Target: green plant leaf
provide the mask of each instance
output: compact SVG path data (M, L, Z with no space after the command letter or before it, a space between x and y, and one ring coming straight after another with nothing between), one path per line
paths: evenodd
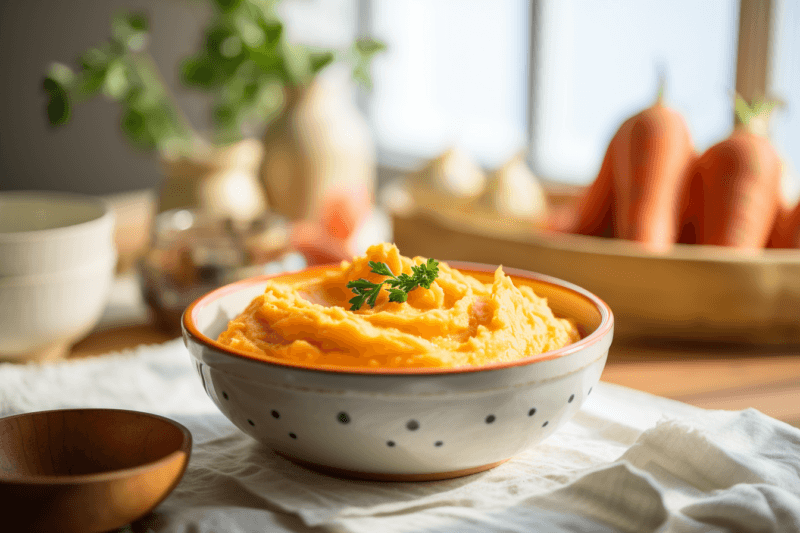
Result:
M220 52L223 57L229 59L238 57L243 51L242 39L236 35L231 35L223 40L220 46Z
M148 21L146 16L142 13L118 13L112 21L112 39L118 45L128 50L135 52L143 50L146 46L148 34Z
M219 24L211 29L206 33L205 50L209 57L213 59L225 59L229 58L223 53L223 43L229 38L235 35L234 31L228 26L223 24Z
M155 140L151 135L146 125L147 121L147 117L139 111L134 109L129 108L124 111L121 121L121 126L122 130L131 142L140 149L147 150L153 150L156 146Z
M105 78L105 71L84 71L78 78L75 84L74 89L75 94L83 99L86 99L95 95L98 94L103 86Z
M43 80L43 88L49 97L46 106L46 112L50 126L58 126L67 123L71 114L71 108L68 94L63 84L58 80L49 76Z
M262 27L258 21L254 21L251 17L242 14L234 18L234 26L245 47L249 49L256 49L264 46L268 39L266 26Z
M108 67L109 62L115 57L111 54L111 47L106 46L104 47L95 47L91 48L81 55L79 61L83 69L86 70L95 72L100 71L105 71Z
M212 117L215 127L215 142L222 144L228 144L240 140L242 137L240 126L239 114L240 110L234 105L226 103L215 105L212 112Z
M256 105L260 107L265 116L269 116L282 107L285 102L283 90L283 86L279 81L272 79L261 83L256 98Z
M246 99L247 89L247 83L244 79L237 77L233 77L230 81L220 88L218 96L221 102L232 105L238 105Z
M385 263L381 263L373 261L369 261L368 264L371 268L371 272L381 275L395 277L391 270L389 266Z
M65 91L75 82L75 73L67 66L60 63L52 63L48 69L47 78L51 79L53 82L59 84Z
M283 26L278 20L264 20L259 23L266 37L266 45L272 47L276 45L283 35Z
M223 13L228 13L236 10L242 4L242 0L213 0L218 10Z
M309 53L310 67L313 74L316 74L334 61L335 57L332 51L311 51Z
M354 80L370 90L372 87L372 82L370 74L368 68L368 64L361 62L354 67L352 72L352 76Z
M382 42L372 38L361 38L355 42L353 48L355 57L354 60L355 64L353 68L352 75L355 80L367 88L372 88L372 81L370 73L370 64L374 55L385 50L387 46Z
M107 70L102 84L103 92L108 96L114 99L119 100L124 99L130 86L128 78L127 68L122 61L116 61L111 64Z
M147 18L144 14L140 13L132 13L127 15L126 20L127 25L134 31L145 32L149 31L149 26Z
M356 51L365 56L371 56L383 51L386 50L386 45L381 41L371 38L359 38L354 44Z
M129 108L138 110L142 113L145 113L160 106L160 98L158 92L152 88L141 84L133 84L128 93L126 101Z
M156 148L162 146L178 134L174 126L175 121L162 101L162 105L151 109L145 116L145 125L147 132L147 136Z
M46 112L50 126L56 126L66 124L71 116L70 87L75 84L76 76L70 68L65 65L58 63L54 63L48 68L48 73L42 83L42 88L46 93L48 98L46 106Z
M282 41L283 63L286 79L289 84L298 85L302 85L308 82L311 77L311 69L309 53L308 49L301 45Z
M249 57L262 72L269 73L278 73L282 78L284 73L283 59L276 50L267 50L262 48L260 49L251 51Z
M389 300L392 302L396 302L401 303L406 302L408 297L408 293L402 289L388 288L389 296Z
M180 68L182 81L187 85L208 88L215 85L215 76L209 60L205 57L201 58L191 58L184 60Z

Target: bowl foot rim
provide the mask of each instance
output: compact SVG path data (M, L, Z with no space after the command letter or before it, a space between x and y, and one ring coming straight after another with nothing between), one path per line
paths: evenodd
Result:
M296 464L316 472L336 477L342 478L375 481L400 482L439 481L472 475L492 469L506 462L512 458L504 459L496 462L469 468L451 471L427 473L413 473L409 474L401 473L366 472L339 468L320 464L298 458L287 453L275 450L276 454Z

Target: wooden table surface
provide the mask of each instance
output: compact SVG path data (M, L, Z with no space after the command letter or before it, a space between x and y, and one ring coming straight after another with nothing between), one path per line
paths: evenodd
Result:
M744 345L719 345L655 341L624 342L613 343L602 380L677 400L703 408L734 410L753 408L800 428L800 347L756 347Z

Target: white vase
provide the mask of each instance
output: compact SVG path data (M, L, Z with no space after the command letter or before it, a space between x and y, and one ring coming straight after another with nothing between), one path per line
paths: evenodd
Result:
M287 91L287 104L283 113L267 130L264 137L264 154L261 173L271 208L291 220L318 218L320 205L327 192L334 188L365 187L372 199L375 180L375 151L370 129L353 100L352 85L337 71L330 75L318 76L308 87Z

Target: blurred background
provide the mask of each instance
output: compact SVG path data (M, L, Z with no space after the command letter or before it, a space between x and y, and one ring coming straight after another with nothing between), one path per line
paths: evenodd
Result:
M101 196L115 207L117 274L132 276L158 322L168 330L188 303L208 289L241 277L345 259L379 241L395 241L404 254L483 262L540 271L570 280L602 296L618 314L620 333L800 344L800 263L794 249L748 257L733 250L679 247L661 256L615 239L552 233L548 220L560 206L573 205L596 179L611 139L625 120L653 104L662 86L665 104L683 117L698 155L729 136L734 128L734 95L738 91L750 100L765 96L780 102L765 130L781 162L780 200L796 238L771 247L790 249L800 244L800 213L788 217L800 194L800 3L789 0L610 0L602 2L587 0L76 0L69 2L8 0L0 6L0 191L57 191Z
M408 169L456 144L469 152L486 168L497 167L522 148L535 174L544 180L582 185L593 181L608 142L622 120L653 102L660 68L666 72L668 102L684 115L700 151L725 136L733 123L739 5L737 0L678 1L502 0L492 1L284 0L279 7L290 39L333 48L344 47L358 35L371 34L388 44L386 52L375 58L372 70L374 89L358 93L358 104L368 121L377 147L377 163L383 168ZM207 97L180 84L178 64L197 49L213 7L207 1L77 0L67 3L50 0L31 2L9 0L0 6L0 107L0 187L4 189L45 189L104 194L159 186L161 175L156 157L133 149L119 131L119 106L100 97L84 104L65 127L51 130L45 118L42 79L50 62L72 64L87 49L108 38L111 17L121 10L144 11L150 19L150 53L188 119L201 131L209 128ZM775 18L771 89L786 103L772 121L772 139L787 163L786 191L793 199L800 191L797 169L800 161L800 9L796 1L774 1Z

